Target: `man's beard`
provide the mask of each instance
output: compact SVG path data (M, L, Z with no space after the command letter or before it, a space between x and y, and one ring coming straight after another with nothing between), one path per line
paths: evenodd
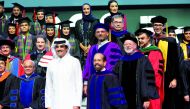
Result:
M96 71L101 71L103 68L101 65L97 64L95 64L94 67ZM98 67L95 66L99 65L98 66Z
M126 53L129 54L131 54L135 51L132 49L128 48L124 48Z

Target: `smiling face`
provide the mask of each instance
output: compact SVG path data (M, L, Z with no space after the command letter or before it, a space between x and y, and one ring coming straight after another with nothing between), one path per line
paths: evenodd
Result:
M61 58L65 56L68 50L68 47L66 45L62 44L57 44L56 46L55 44L55 49L57 56Z
M106 65L106 60L102 59L104 58L103 54L99 53L97 53L96 55L95 53L94 60L94 66L96 71L100 71L104 69Z
M16 34L16 27L14 26L9 26L8 29L8 33L12 35L15 34Z
M86 5L83 6L83 11L84 15L89 15L90 13L90 6L86 4Z
M147 36L147 34L143 33L138 36L139 46L143 48L150 44L150 37Z
M154 32L157 34L162 34L164 27L165 26L161 23L154 23L153 26Z
M55 33L55 29L53 28L47 28L46 31L47 35L51 37L52 36L53 37Z
M125 40L124 44L123 44L125 52L128 54L130 54L134 52L137 48L137 44L134 42L130 40Z
M8 45L2 45L0 50L1 50L2 55L7 56L9 56L11 52L11 47Z
M37 19L39 20L43 20L45 16L44 17L44 12L39 11L38 13L37 11Z
M63 35L67 35L65 36L69 35L70 31L70 28L68 27L63 27L62 30Z

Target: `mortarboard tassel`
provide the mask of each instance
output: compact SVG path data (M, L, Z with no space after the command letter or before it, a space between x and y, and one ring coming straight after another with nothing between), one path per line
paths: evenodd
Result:
M19 25L17 21L16 23L16 34L18 37L19 33Z
M53 24L55 24L55 11L53 14Z
M58 38L62 37L61 36L61 31L60 26L59 24L58 31Z
M166 23L166 36L167 38L169 33L168 32L168 23Z
M111 43L111 29L109 29L109 40Z
M22 17L26 17L26 13L25 8L22 12Z
M33 18L34 23L37 19L36 12L35 8L34 7Z

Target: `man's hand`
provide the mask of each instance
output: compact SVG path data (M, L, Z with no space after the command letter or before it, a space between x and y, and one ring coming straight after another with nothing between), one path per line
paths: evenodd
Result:
M80 109L80 107L78 106L73 106L73 109Z
M187 102L189 102L190 100L189 95L185 95L187 96L184 96L184 100Z
M150 105L150 101L145 101L143 104L144 109L148 109Z
M170 83L169 88L176 88L177 84L177 80L175 79L173 79Z
M83 91L86 96L87 94L87 85L84 85L83 87Z

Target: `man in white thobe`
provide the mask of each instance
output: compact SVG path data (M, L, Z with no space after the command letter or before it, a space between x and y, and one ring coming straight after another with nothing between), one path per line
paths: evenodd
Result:
M47 68L46 78L45 97L45 107L49 109L80 109L82 98L82 73L81 66L79 60L73 57L69 54L70 46L69 42L66 39L62 38L56 38L53 43L51 48L53 55L53 60L50 61Z

